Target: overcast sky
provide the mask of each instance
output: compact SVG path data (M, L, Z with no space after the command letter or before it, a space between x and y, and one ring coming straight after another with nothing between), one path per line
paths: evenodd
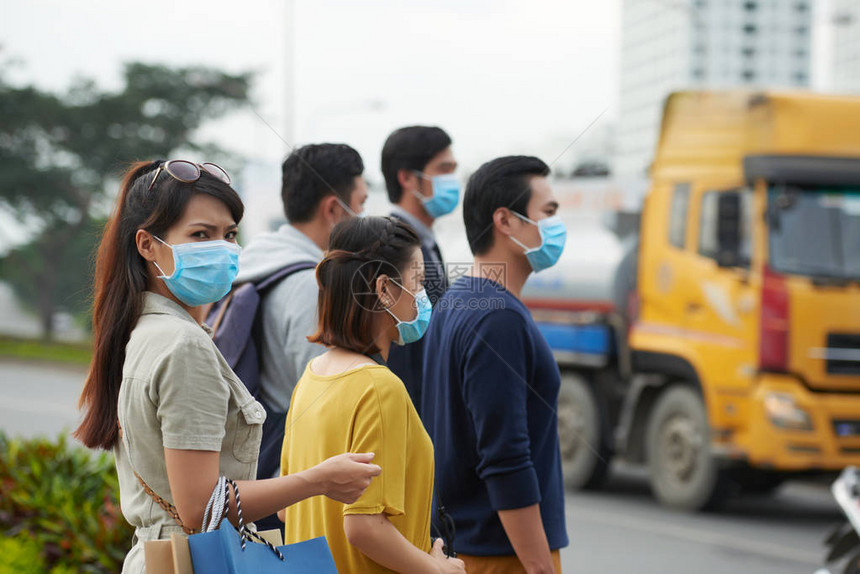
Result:
M0 38L6 55L24 60L14 78L62 90L75 75L90 76L106 86L117 86L122 62L134 60L176 64L206 64L232 71L255 70L259 73L255 91L258 113L290 142L345 141L361 151L372 177L378 177L378 153L388 132L402 125L418 123L441 125L454 137L456 154L469 168L502 153L535 153L550 161L603 110L609 110L599 123L610 121L616 114L620 0L455 0L295 0L292 23L286 22L285 0L246 0L242 3L210 0L128 2L113 0L3 0L0 16ZM209 127L204 134L248 157L279 160L289 150L261 120L249 112ZM291 84L296 117L291 136L284 125L288 34L294 34L294 80Z
M272 205L255 198L277 199L280 162L294 144L327 141L347 142L357 148L364 158L368 180L380 183L379 156L384 139L395 128L412 124L440 125L452 135L464 175L488 159L510 153L534 154L566 172L617 118L621 0L297 0L284 0L198 0L129 2L125 0L0 0L0 57L22 60L12 78L54 90L64 90L75 76L91 77L104 87L118 88L123 62L138 61L176 65L203 64L235 72L254 70L257 74L254 92L255 112L245 111L206 126L199 138L216 142L255 162L257 170L246 170L244 180L249 219L269 217ZM830 0L816 2L814 85L827 88L827 37ZM0 212L0 250L25 234L13 229ZM287 126L284 111L289 105L295 112L294 122ZM603 112L580 142L567 146ZM678 0L639 0L673 4ZM295 50L287 58L290 37Z

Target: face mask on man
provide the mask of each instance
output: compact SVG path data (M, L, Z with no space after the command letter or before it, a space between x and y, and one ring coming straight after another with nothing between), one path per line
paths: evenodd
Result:
M237 244L222 240L195 242L171 245L156 236L153 237L172 250L175 271L168 277L157 263L153 262L161 274L158 278L162 279L172 294L189 307L194 307L218 301L228 293L238 272L238 261L241 247Z
M424 196L417 191L413 190L417 197L421 200L426 211L434 219L452 212L456 207L459 201L460 191L460 180L453 174L443 174L430 177L419 171L414 171L417 176L431 181L432 185L433 195L429 197Z
M511 212L524 221L537 226L541 237L541 245L534 248L529 248L512 236L508 237L523 249L533 271L537 272L555 265L562 254L566 239L566 227L558 215L545 218L536 222L525 216L513 211Z

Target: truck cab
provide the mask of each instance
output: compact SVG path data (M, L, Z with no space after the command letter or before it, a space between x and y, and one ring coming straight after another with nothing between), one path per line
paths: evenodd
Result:
M693 511L715 505L737 490L764 491L795 474L835 471L860 463L860 99L799 93L677 92L667 98L642 216L633 280L610 309L579 309L576 318L566 309L548 310L539 290L523 292L555 350L564 380L559 410L567 483L578 488L599 485L612 455L648 466L653 493L664 504ZM593 355L582 361L584 328L590 327ZM599 350L594 329L603 331Z

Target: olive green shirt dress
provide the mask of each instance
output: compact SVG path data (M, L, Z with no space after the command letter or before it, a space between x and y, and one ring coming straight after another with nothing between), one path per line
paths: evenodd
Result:
M220 474L236 480L254 479L266 410L250 394L228 365L212 341L210 328L199 325L178 303L151 292L143 294L143 311L127 345L117 409L123 437L114 450L119 481L122 513L135 530L133 545L124 562L123 574L144 574L143 540L168 539L173 532L183 532L170 515L148 496L134 474L135 470L156 493L169 502L173 503L165 465L164 448L188 450L215 451L220 452Z

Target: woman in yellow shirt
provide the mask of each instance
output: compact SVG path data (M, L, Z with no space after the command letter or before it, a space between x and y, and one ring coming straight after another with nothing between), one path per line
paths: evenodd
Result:
M319 327L309 339L330 349L309 363L294 390L286 422L281 469L283 475L315 464L344 449L355 452L375 452L374 462L383 469L362 496L350 505L319 497L303 500L279 513L285 522L285 540L290 543L325 534L340 573L402 572L407 574L465 572L462 561L445 557L440 540L431 549L430 526L434 471L433 446L403 384L384 364L392 343L406 344L420 339L429 322L431 307L423 288L424 267L418 235L406 224L390 218L372 217L346 220L333 229L327 254L317 269Z

